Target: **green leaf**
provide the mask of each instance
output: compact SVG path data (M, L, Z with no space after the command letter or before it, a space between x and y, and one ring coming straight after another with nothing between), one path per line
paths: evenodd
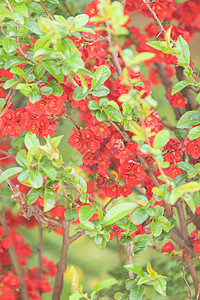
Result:
M137 207L133 212L131 216L131 220L133 224L138 225L143 223L148 217L148 213L141 207Z
M183 184L185 181L187 177L187 174L180 174L182 175L178 175L174 180L174 183L176 188Z
M144 292L144 288L141 284L140 286L136 286L132 289L130 293L129 300L142 300L143 298Z
M169 198L169 203L172 205L174 205L178 199L179 198L182 196L183 192L181 190L177 189L176 189L172 191Z
M34 203L38 198L40 194L41 189L37 189L33 188L30 190L29 191L26 196L27 204L30 205Z
M171 93L171 95L173 95L185 88L187 86L191 84L192 84L192 82L185 80L181 81L180 81L173 86Z
M54 82L52 82L49 86L53 89L53 93L52 91L53 95L55 95L57 97L59 97L63 95L63 89L58 83Z
M168 44L167 42L163 41L151 41L153 42L148 42L147 45L148 45L155 49L162 51L162 52L167 54L172 53L172 49Z
M125 203L121 203L116 205L109 210L106 214L101 223L104 225L108 225L112 224L116 222L120 219L127 215L136 207L136 203L126 202Z
M182 138L183 139L185 140L187 136L187 131L184 129L176 129L174 132L175 136L180 143Z
M118 123L122 122L122 115L120 111L113 107L106 107L104 110L104 111L110 120L114 121L115 122L120 122Z
M162 232L162 227L160 223L156 222L152 222L152 235L156 237L160 235Z
M44 171L46 176L48 176L51 180L55 180L57 176L57 172L55 168L49 165L43 165L45 166L41 166L43 170Z
M141 234L143 235L136 235L134 238L134 245L137 247L142 248L146 247L149 243L149 236L145 234Z
M13 4L13 9L16 13L20 13L18 14L25 16L23 17L28 17L28 10L24 2L23 1L17 4Z
M98 110L99 108L99 107L98 103L94 100L90 100L87 105L90 110Z
M6 59L4 67L4 69L8 69L12 67L22 63L26 63L27 61L26 59L18 56L13 56L11 57Z
M189 133L188 136L190 140L192 140L198 138L200 135L200 126L195 126L197 127L192 128Z
M106 96L110 93L110 89L107 87L102 85L102 86L99 87L91 90L91 94L94 96L98 97L102 97Z
M193 111L189 111L182 115L178 122L176 126L178 128L189 128L200 123L200 111L199 111L191 110Z
M144 273L142 268L133 263L134 264L131 264L123 266L125 269L133 271L133 273L137 274L141 276L144 276Z
M191 182L187 183L183 185L178 187L179 192L180 191L187 192L192 192L199 191L200 189L200 183L196 182Z
M98 67L94 74L94 78L92 80L91 87L92 89L96 89L98 88L110 77L111 73L110 69L105 65L102 65Z
M163 195L164 197L164 195L163 191L159 188L157 187L153 187L152 192L156 195L158 195L162 197Z
M88 219L90 219L96 211L95 208L92 207L88 205L85 205L80 209L79 214L79 218L80 222L84 224L87 220L88 222Z
M155 138L153 143L153 147L156 149L159 149L165 146L169 140L170 138L170 134L168 130L165 129L157 133L156 137Z
M16 40L5 37L3 41L3 47L7 53L10 53L16 50L17 46Z
M89 16L85 14L81 14L77 15L74 19L74 24L75 28L81 28L87 24L89 20Z
M86 97L88 93L88 91L86 92L84 92L84 88L81 86L77 86L79 87L76 87L73 93L73 99L77 101L82 100L84 100Z
M2 173L0 175L0 183L1 183L8 178L14 175L15 175L23 170L21 167L12 167L14 168L10 168L6 170Z
M45 60L47 61L42 61L42 64L48 72L60 82L63 83L64 81L64 75L63 75L61 67L60 67L56 61L50 60Z
M0 98L0 111L2 107L3 108L6 103L6 100L4 98Z
M40 145L39 140L36 136L37 135L30 132L29 132L27 133L26 133L24 141L26 148L30 151L33 146L34 145L38 146Z
M155 53L149 52L144 52L140 53L134 56L132 60L128 63L131 65L133 65L141 63L141 62L149 60L154 58L155 57Z
M44 212L51 210L54 206L55 202L55 198L54 193L53 191L46 187L45 186L44 201Z
M166 232L170 232L169 231L171 227L171 224L166 217L162 216L161 216L157 218L157 220L161 225L162 229Z
M17 83L18 80L15 78L7 80L3 86L4 89L8 89Z
M116 284L119 282L116 279L112 278L107 278L109 279L102 280L95 285L92 291L92 295L94 295L96 292L111 286Z
M38 35L42 35L43 32L42 31L39 26L37 22L31 22L31 21L26 23L23 25L29 29L29 30Z
M71 221L75 222L78 218L78 214L76 210L74 209L67 209L64 214L65 218L67 221Z
M159 293L164 296L166 296L166 280L163 278L157 278L154 284L154 289Z
M188 206L189 206L193 213L194 214L195 214L196 208L193 198L194 197L190 194L189 193L185 193L185 195L184 193L182 197L186 202Z
M99 122L104 122L102 121L106 120L106 115L103 111L97 110L93 111L92 110L91 114L94 115Z
M35 42L34 46L33 51L34 58L35 56L35 54L37 50L45 48L49 48L48 47L50 44L50 37L48 36L44 36L40 38Z
M180 35L179 36L177 40L175 50L178 61L178 64L181 66L186 66L188 67L190 63L190 52L188 44L186 40Z
M29 181L32 186L33 187L37 189L38 188L42 187L43 183L43 178L41 172L37 171L30 170L28 171L29 175Z

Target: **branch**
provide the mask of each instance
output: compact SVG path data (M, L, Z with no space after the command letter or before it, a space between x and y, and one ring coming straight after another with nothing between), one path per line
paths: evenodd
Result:
M67 258L68 250L70 242L69 231L70 226L70 222L65 220L63 222L63 242L61 252L60 259L57 265L57 272L54 286L52 300L59 300L62 291L63 283L63 279L65 272L67 268Z
M71 114L67 106L67 104L65 104L64 107L65 110L68 116L68 117L75 126L77 129L78 131L80 128L80 127L76 121Z
M83 230L81 230L77 232L73 235L70 237L70 244L74 242L75 241L85 233L85 232L84 228Z
M148 247L160 253L165 255L165 254L162 250L158 248L154 245L149 244ZM185 261L185 258L183 257L181 257L177 255L168 255L169 257L180 261Z
M115 52L114 47L112 41L112 36L111 34L109 25L105 22L105 26L107 27L107 41L109 48L109 50L111 54L113 63L116 69L118 76L122 76L123 75L121 67L119 63L118 57L116 51Z
M48 17L52 20L54 20L54 19L43 3L44 2L39 2L39 3L42 7Z
M133 264L133 253L132 255L133 249L133 242L130 242L130 243L126 245L127 253L128 260L128 264ZM128 269L129 279L133 279L134 278L133 271L129 270Z
M70 15L74 17L75 16L65 1L63 4Z
M21 299L24 300L28 300L29 298L28 291L25 283L24 278L19 260L13 244L11 244L11 246L6 250L8 254L11 264L15 274L18 276L20 283L19 291ZM6 235L9 236L9 231L5 216L3 209L1 212L0 210L0 222L4 230Z
M185 276L185 272L184 271L186 267L187 269L187 266L181 266L182 270L183 270L183 274L182 278L183 278L187 286L189 291L189 296L190 294L189 299L192 300L191 288L188 283Z

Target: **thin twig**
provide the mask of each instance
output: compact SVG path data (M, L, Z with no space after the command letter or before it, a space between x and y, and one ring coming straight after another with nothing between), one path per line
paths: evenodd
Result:
M19 260L13 244L11 244L7 251L11 264L15 274L18 276L20 283L19 291L21 299L24 300L28 300L29 298L28 291L25 283L23 274ZM6 235L9 236L9 231L5 216L3 209L1 212L0 210L0 222L4 230Z
M188 287L190 297L189 295L189 298L191 300L192 300L192 298L191 287L189 285L185 276L185 268L187 268L187 266L179 266L181 267L183 271L183 275L182 278L183 278L185 282L187 287Z
M63 4L70 15L74 17L75 16L65 1Z
M44 2L39 2L39 3L42 7L48 17L53 21L54 19L43 3Z

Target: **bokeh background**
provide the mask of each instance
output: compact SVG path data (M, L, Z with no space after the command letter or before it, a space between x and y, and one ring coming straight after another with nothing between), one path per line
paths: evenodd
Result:
M73 265L76 269L79 275L81 285L83 285L84 291L90 293L94 285L101 280L106 278L113 277L120 280L118 285L104 291L101 295L104 295L102 299L114 299L115 292L124 292L123 280L127 277L127 271L122 266L127 263L126 258L126 252L116 238L109 242L105 250L99 250L90 238L83 236L70 246L68 260L68 269L65 276L64 288L61 299L68 300L72 291L71 286L71 281L69 269ZM163 297L155 292L151 287L146 290L145 299L165 300L181 300L186 299L187 288L182 278L183 273L180 264L174 260L151 249L148 249L145 254L141 254L134 259L134 262L144 268L149 260L153 269L162 274L168 276L167 297ZM81 156L78 151L71 148L67 143L68 137L72 132L72 123L68 120L59 123L59 127L55 135L65 135L60 146L60 150L65 162L72 162L77 166L81 164ZM163 86L160 85L156 86L152 86L152 96L158 103L157 109L159 116L172 125L176 124L174 113L166 99L165 90ZM43 255L58 263L61 246L62 237L53 232L49 232L44 228L44 248ZM37 250L39 239L39 231L35 228L28 231L24 226L19 229L26 241L33 250L33 254L29 261L30 267L38 264L38 257ZM197 73L200 67L200 61L198 57L200 41L200 34L196 34L190 45L192 61L194 61ZM67 0L66 2L75 14L82 13L90 0ZM138 14L133 14L133 24L142 30L149 21L149 19L145 19ZM141 65L141 70L147 77L148 71L145 67ZM51 299L51 294L43 295L43 300ZM186 275L189 282L191 281L186 269ZM176 82L176 78L173 78L174 82ZM134 196L132 196L132 201L134 201ZM72 233L75 228L71 228ZM52 282L53 285L54 278L53 277ZM75 119L78 116L74 115Z

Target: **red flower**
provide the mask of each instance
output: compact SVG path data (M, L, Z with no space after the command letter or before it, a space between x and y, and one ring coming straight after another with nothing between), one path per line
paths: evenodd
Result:
M125 197L129 197L127 196L130 195L132 193L132 189L129 185L125 184L126 185L122 186L120 190L121 190L121 194Z
M200 215L200 206L196 206L196 214Z
M200 157L200 144L195 140L194 140L189 143L188 144L186 147L186 152L194 158L196 159Z
M193 247L194 245L194 251L199 252L200 254L200 241L196 241L198 242L194 242Z
M165 252L173 252L177 250L175 248L171 241L169 241L162 246L162 251Z
M117 183L111 183L113 184L109 184L107 188L107 196L113 198L119 197L121 194L120 187L119 189L119 184Z

